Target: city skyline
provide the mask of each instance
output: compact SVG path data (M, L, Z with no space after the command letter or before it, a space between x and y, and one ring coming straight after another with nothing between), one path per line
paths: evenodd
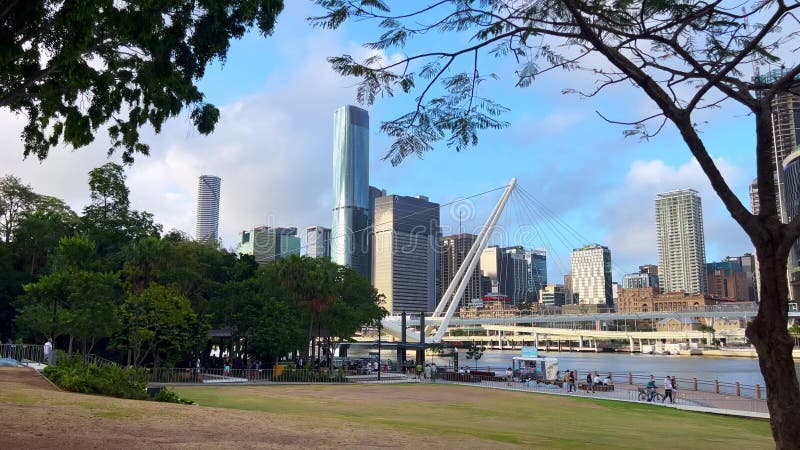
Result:
M252 36L233 43L228 64L211 66L202 84L210 100L222 107L221 120L213 136L201 136L191 132L183 117L167 123L159 136L144 134L152 147L150 158L140 157L128 171L132 208L153 212L166 231L175 228L189 232L194 228L197 176L212 172L226 180L220 212L220 237L225 248L235 248L238 232L251 225L292 226L302 229L313 224L329 225L332 203L330 171L331 115L336 108L356 101L351 81L332 74L324 58L347 49L360 56L366 51L354 46L359 36L345 28L336 32L306 33L311 7L289 3L274 36L266 40ZM615 276L633 271L637 265L656 261L651 212L634 205L649 204L654 193L679 188L695 188L705 198L709 260L752 251L752 245L728 216L674 130L669 129L648 143L622 138L621 129L594 117L594 108L622 116L632 103L638 110L645 107L635 98L622 110L600 99L596 102L561 95L561 80L545 76L538 90L514 90L510 99L503 90L496 91L499 100L511 107L509 130L483 133L479 147L458 154L443 147L419 160L412 158L395 168L382 158L390 140L374 127L370 132L372 150L369 160L372 184L402 195L424 195L441 204L502 185L513 175L584 236L586 242L602 242L614 251ZM106 162L104 138L77 153L55 148L46 161L24 160L18 138L24 120L7 113L0 127L0 134L9 145L3 147L4 173L14 173L39 192L62 198L77 212L88 202L87 171ZM747 204L747 186L755 175L751 156L754 140L747 116L723 108L714 112L716 122L703 127L709 146L739 197ZM569 249L560 248L548 258L549 282L559 281L568 265ZM477 202L463 228L472 231L484 222L494 198ZM368 111L377 123L392 117L397 107L391 99L380 101ZM442 213L442 225L457 231L457 220L449 213ZM263 54L284 55L289 63L280 65Z

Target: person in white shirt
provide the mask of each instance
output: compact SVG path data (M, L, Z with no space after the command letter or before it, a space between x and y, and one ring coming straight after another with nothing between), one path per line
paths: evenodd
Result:
M44 344L43 349L44 357L47 364L52 364L53 360L53 348L52 339L48 338L47 342Z
M664 381L664 385L665 393L664 400L665 402L668 398L670 401L670 403L674 403L673 392L672 393L673 390L672 381L670 376L666 376Z

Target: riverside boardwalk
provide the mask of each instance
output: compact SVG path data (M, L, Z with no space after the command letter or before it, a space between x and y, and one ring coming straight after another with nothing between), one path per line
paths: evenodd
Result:
M454 383L479 387L550 394L646 403L686 410L747 417L769 419L767 400L737 396L731 393L721 393L683 389L679 389L674 405L668 402L640 402L639 397L639 389L645 384L614 383L614 391L601 391L591 392L580 388L576 392L568 393L566 385L562 387L547 384L516 381L510 383L506 381L489 381L483 380L478 383L470 383L443 381L436 380L437 383ZM663 394L663 388L657 391Z

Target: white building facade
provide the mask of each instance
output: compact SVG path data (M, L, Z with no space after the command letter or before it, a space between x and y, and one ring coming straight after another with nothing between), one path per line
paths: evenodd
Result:
M691 294L708 292L707 283L705 250L701 198L696 190L686 189L657 194L655 202L656 228L658 247L658 270L660 287L664 293L681 291Z

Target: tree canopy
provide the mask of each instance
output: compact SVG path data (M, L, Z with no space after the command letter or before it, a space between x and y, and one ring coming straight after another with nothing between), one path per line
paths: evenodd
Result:
M231 40L240 38L250 29L255 28L265 36L273 32L277 16L283 8L283 0L188 0L174 1L92 0L57 2L42 0L10 0L0 2L0 108L27 115L27 124L22 133L25 156L33 155L40 159L46 158L50 149L61 143L80 149L94 141L98 130L105 127L111 140L109 154L120 148L123 161L132 162L136 153L147 155L150 147L140 139L140 129L147 124L158 134L166 120L188 108L196 130L204 135L212 132L219 117L219 109L206 101L197 84L211 61L225 61Z

